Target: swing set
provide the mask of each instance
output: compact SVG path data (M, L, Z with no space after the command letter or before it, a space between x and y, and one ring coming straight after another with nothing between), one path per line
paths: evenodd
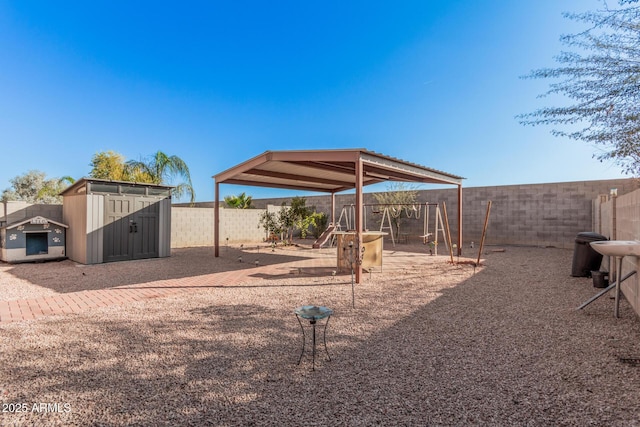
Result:
M423 233L419 236L422 240L424 244L432 244L434 249L435 255L437 255L438 239L438 234L440 234L448 251L449 249L445 233L445 227L439 204L424 202L426 203L406 204L363 204L363 229L367 231L367 213L369 209L371 214L378 215L382 212L382 218L380 222L380 232L387 231L391 238L394 248L396 243L394 230L392 224L392 218L399 218L403 211L408 219L418 219L423 218ZM344 205L338 220L335 225L335 231L350 231L355 229L355 205ZM430 219L433 218L433 224L430 232Z

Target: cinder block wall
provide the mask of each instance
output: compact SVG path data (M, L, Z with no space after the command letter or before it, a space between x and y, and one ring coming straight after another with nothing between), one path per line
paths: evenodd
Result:
M640 240L640 191L635 191L631 193L614 199L615 211L616 239L621 240ZM640 281L637 274L621 284L625 296L632 306L638 315L640 315ZM633 257L624 257L623 275L630 271L640 271L640 259Z
M573 248L576 234L583 231L597 231L594 227L594 219L602 216L604 220L610 213L598 207L596 212L594 201L602 194L609 194L611 188L617 188L618 195L622 196L639 188L639 182L635 179L608 180L541 184L463 188L463 232L466 248L472 241L478 243L481 237L488 199L492 204L486 239L486 244L516 244L550 246ZM213 244L214 209L211 202L198 204L198 208L172 206L171 247L208 246ZM260 216L268 205L274 205L277 212L282 202L291 203L289 198L253 200L257 209L221 209L220 241L223 245L228 237L230 242L259 242L265 237L263 229L258 226ZM9 202L2 205L3 217L10 223L38 215L62 222L62 205L32 205ZM453 240L457 234L457 188L442 188L418 191L418 203L438 203L441 209L445 201ZM403 219L400 232L407 234L410 240L419 241L423 231L424 209L420 218ZM307 206L315 206L318 211L330 214L330 196L311 196L306 198ZM353 204L356 198L353 194L336 196L336 220L340 215L343 206ZM374 214L370 208L367 212L367 229L379 230L382 214ZM373 194L368 193L364 195L365 204L376 204ZM429 227L432 232L435 214L432 210Z
M208 208L174 207L171 210L171 247L175 248L199 246L209 246L213 245L213 241L214 209Z
M214 220L215 212L214 208L190 207L174 207L172 209L171 240L171 247L176 248L200 246L212 246L214 242ZM259 225L260 216L266 211L262 209L220 209L220 244L250 242L261 242L264 238L264 230Z
M259 226L260 217L265 211L262 209L220 209L220 245L225 244L227 237L230 242L260 242L264 239L265 235L264 229Z
M516 244L563 247L568 248L573 247L576 235L580 232L593 230L592 218L593 214L593 200L601 194L608 194L611 188L617 188L620 195L638 188L637 181L632 179L616 180L558 183L531 185L492 187L480 189L469 189L464 200L463 208L464 216L464 232L466 240L478 239L481 234L482 220L478 215L483 199L493 201L486 242L496 244Z
M640 187L637 179L606 180L503 186L477 187L463 188L463 234L465 247L469 246L472 241L478 243L481 239L486 213L488 200L492 203L485 243L497 245L504 244L551 246L566 248L573 248L576 235L580 232L593 230L593 200L601 194L609 194L611 188L616 188L619 195L628 193ZM443 189L419 190L417 199L419 203L438 203L442 209L443 201L446 205L452 239L455 243L457 232L457 188L441 188ZM404 219L401 224L401 232L408 234L410 239L418 239L423 233L424 226L422 217L418 219ZM330 196L313 196L306 198L307 206L316 206L318 211L330 214ZM338 219L343 206L353 204L355 200L355 195L341 195L336 197L336 219ZM367 210L367 229L379 230L381 215ZM268 204L279 205L283 202L290 203L288 198L254 200L255 207L262 207ZM376 203L375 196L367 193L364 197L366 205ZM429 227L433 230L433 218Z
M627 194L612 198L606 198L600 197L594 200L594 206L601 214L595 225L595 231L613 240L640 240L640 189ZM622 283L623 293L638 315L640 315L640 280L637 274ZM633 270L640 271L640 260L633 257L625 257L623 261L623 276ZM605 256L602 268L608 269L608 263Z

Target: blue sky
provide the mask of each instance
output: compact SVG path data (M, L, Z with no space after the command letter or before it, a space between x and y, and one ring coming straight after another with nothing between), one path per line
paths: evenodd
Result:
M33 169L44 171L48 177L87 177L91 158L96 152L114 150L129 159L139 159L159 151L180 156L189 165L198 201L213 200L213 175L268 150L364 148L465 177L464 186L485 186L621 178L620 168L591 158L597 149L584 143L553 137L547 127L522 127L514 117L546 104L536 97L547 89L549 82L520 78L536 68L554 65L553 57L561 51L560 36L582 28L560 13L597 9L603 4L597 0L537 0L345 1L303 2L299 1L101 2L0 1L0 191L10 186L9 179ZM222 185L222 196L245 191L256 198L290 194L277 190Z

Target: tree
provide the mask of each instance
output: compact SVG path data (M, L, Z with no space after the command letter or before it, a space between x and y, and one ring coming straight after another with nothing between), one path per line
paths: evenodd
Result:
M63 176L65 177L51 179L45 181L45 185L39 190L38 195L38 199L43 203L62 203L62 196L59 194L70 185L74 183L75 179L69 176Z
M290 243L293 241L293 236L294 230L299 230L302 238L305 238L309 232L310 227L316 227L319 218L324 214L315 213L315 207L306 207L306 198L294 197L291 201L291 205L287 206L284 201L277 215L273 213L266 213L261 216L260 220L260 224L264 227L268 234L272 233L276 234L281 233L285 234L284 240Z
M316 220L318 219L318 215L315 211L315 206L306 207L306 198L302 197L294 197L291 201L289 212L290 221L294 228L300 231L300 234L303 239L307 237L310 227L316 227ZM293 234L291 230L290 235L290 241Z
M264 229L266 233L268 240L272 240L281 234L283 230L282 230L275 213L271 213L266 211L260 216L259 223Z
M413 187L408 186L403 183L390 183L387 187L387 191L380 193L374 193L373 196L380 205L387 205L383 207L389 208L389 215L393 226L395 226L396 232L396 239L399 237L400 229L403 217L407 217L406 213L409 206L417 205L417 190Z
M68 183L73 183L74 179L70 177L56 178L47 179L45 173L37 170L32 170L27 173L16 177L10 180L11 188L5 189L2 194L1 201L24 201L29 203L58 204L62 202L62 197L58 195L68 186Z
M97 179L104 179L122 181L131 181L130 176L129 169L122 155L113 151L95 153L90 164L91 168L90 176Z
M175 185L173 193L178 199L185 195L190 196L190 203L195 203L195 191L193 187L188 166L182 159L174 155L170 156L160 151L158 151L146 160L131 160L126 163L129 168L129 172L134 179L138 182L149 183L163 185ZM184 179L184 181L176 184L172 182L176 177Z
M147 159L125 161L121 154L111 151L96 153L93 157L91 163L92 169L89 175L94 178L163 185L174 185L173 194L178 199L185 195L189 195L191 203L195 203L195 195L188 167L184 161L175 155L170 156L162 152L158 151ZM176 184L172 181L176 178L181 178L185 181Z
M227 205L232 208L245 209L253 208L252 203L252 196L247 196L244 192L237 196L233 195L224 197L224 200Z
M317 239L325 232L328 227L329 218L328 215L323 212L314 212L314 219L315 225L313 228L312 233L315 239Z
M291 208L285 205L284 201L277 216L277 222L279 226L283 233L285 233L285 238L287 242L291 243L293 239L294 217L291 211Z
M600 146L602 150L595 157L602 161L610 160L619 165L626 174L640 175L640 7L634 4L638 0L620 0L618 9L609 9L605 2L603 10L578 14L564 14L566 18L587 24L587 29L577 34L562 36L561 42L571 48L572 52L561 52L555 59L560 65L556 68L545 68L532 71L526 78L559 80L551 83L548 91L541 96L562 95L572 100L571 105L540 108L533 112L517 116L523 125L553 125L552 135L563 136Z

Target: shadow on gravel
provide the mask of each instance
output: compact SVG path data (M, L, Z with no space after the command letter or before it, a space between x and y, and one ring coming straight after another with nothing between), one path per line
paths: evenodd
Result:
M185 425L261 426L266 425L569 425L636 425L640 417L636 396L640 395L640 369L619 363L620 355L640 350L638 319L626 303L622 305L622 319L613 319L610 301L598 300L586 311L575 311L576 306L594 292L585 280L568 277L566 253L555 251L557 260L541 263L535 259L541 252L531 250L527 263L491 263L468 279L433 288L428 281L390 285L387 293L372 292L365 282L358 291L358 301L355 309L346 301L337 304L327 334L331 362L319 350L315 372L311 370L308 352L299 367L296 363L301 349L301 332L290 305L304 294L280 294L277 304L209 304L164 316L166 307L147 306L142 317L79 321L73 317L30 324L29 336L48 333L47 340L20 340L21 357L17 363L6 361L10 351L0 352L0 389L6 388L0 402L70 402L71 414L4 414L0 420L18 424ZM9 342L19 325L0 329L0 341ZM408 305L402 315L384 308L401 300Z
M18 363L7 364L1 355L0 403L30 402L51 402L69 403L70 413L0 413L0 424L21 425L219 425L220 420L227 420L222 425L245 425L250 418L237 417L237 410L247 403L262 398L259 384L282 383L290 380L300 343L300 331L294 317L284 319L278 313L258 305L233 306L213 306L191 312L188 320L167 319L132 322L118 319L75 325L85 331L72 333L68 330L70 319L54 320L48 324L54 328L59 327L60 334L48 338L47 342L34 345ZM268 368L271 364L286 365L286 369L277 371ZM182 330L197 334L198 338L183 337ZM4 330L0 329L4 341Z

